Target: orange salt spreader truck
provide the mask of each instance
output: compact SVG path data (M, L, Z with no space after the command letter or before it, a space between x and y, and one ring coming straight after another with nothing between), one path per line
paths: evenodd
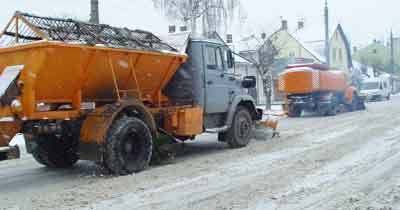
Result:
M331 115L335 115L341 111L353 111L365 109L364 99L360 96L359 91L356 87L349 84L349 80L347 74L341 71L334 70L330 70L327 65L315 64L297 64L295 65L289 65L283 73L279 75L279 91L285 94L286 98L286 110L289 117L297 117L301 116L302 111L315 112L322 116Z
M234 65L232 53L224 44L214 40L192 38L187 34L182 37L171 37L171 44L167 44L150 32L117 28L106 25L95 25L67 19L41 17L17 12L0 36L0 111L0 146L6 147L15 134L20 133L24 134L27 150L39 163L52 168L70 167L80 159L99 161L114 174L123 175L144 170L165 144L180 142L193 139L204 132L218 133L218 139L229 144L233 148L244 147L249 143L254 124L261 122L262 110L256 109L255 101L248 93L248 88L255 88L255 77L237 78L226 70ZM262 123L276 129L277 122L266 121Z

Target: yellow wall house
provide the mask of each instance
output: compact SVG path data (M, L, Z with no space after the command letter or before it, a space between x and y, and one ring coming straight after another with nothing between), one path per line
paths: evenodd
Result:
M317 63L321 64L326 63L325 55L322 55L323 51L323 40L319 40L310 42L305 42L296 36L290 33L287 26L287 22L284 20L280 29L269 36L268 40L271 40L276 48L278 48L279 52L274 65L272 73L274 78L273 85L273 101L278 102L282 101L283 97L277 90L277 77L285 68L288 64L303 63ZM340 24L339 24L333 34L330 41L330 63L332 68L344 71L350 73L351 69L353 68L350 44ZM265 98L262 86L262 81L259 79L259 85L257 88L257 101L261 104L265 103ZM244 53L247 54L256 53L256 51L251 51ZM319 46L315 45L316 42ZM301 31L297 32L301 34Z
M309 60L313 60L313 62L318 63L325 63L325 59L320 55L318 53L314 52L314 50L308 47L304 43L297 39L290 33L286 29L282 29L272 34L269 39L270 39L279 50L279 54L278 59L280 59L285 58L283 59L292 58L297 58L297 59L301 58Z
M334 32L332 37L330 41L330 64L333 68L344 71L349 74L353 66L352 59L351 51L351 47L349 42L343 30L341 25L339 24Z
M278 76L285 68L288 64L301 63L319 63L321 64L326 63L325 58L314 50L314 49L308 46L290 33L284 25L281 29L272 34L269 38L277 49L280 50L275 62L275 66L273 72L273 77L272 100L275 102L279 102L283 101L283 96L278 90ZM261 90L259 93L259 97L263 100L264 94Z

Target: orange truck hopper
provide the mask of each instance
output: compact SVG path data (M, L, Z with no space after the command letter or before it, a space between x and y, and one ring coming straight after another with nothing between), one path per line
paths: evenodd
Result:
M159 40L150 33L141 31L129 31L128 29L104 28L105 33L109 30L107 35L112 38L111 43L113 47L97 44L93 46L72 42L52 41L45 32L34 26L41 19L27 14L16 13L0 37L2 43L10 43L10 47L0 48L0 76L19 71L12 77L3 78L2 84L10 83L8 89L3 90L0 103L0 119L15 119L11 122L0 121L0 146L6 147L15 134L21 131L21 127L26 122L36 120L76 120L100 105L120 101L130 98L138 99L138 103L147 105L145 109L150 113L192 113L192 107L186 111L187 107L177 107L171 108L168 104L168 99L161 92L181 65L186 62L188 56L184 53L179 53ZM181 135L194 135L202 132L201 122L197 128L191 127L187 131L179 126L176 131ZM88 39L92 25L82 24L81 29L82 37ZM65 21L49 18L45 21ZM95 142L99 140L92 138L85 141ZM126 33L129 35L115 36L119 33ZM177 116L188 117L181 114ZM102 37L96 37L101 41ZM74 39L76 35L71 35Z
M279 76L279 91L283 93L286 97L286 107L288 115L292 117L299 117L303 111L317 112L321 115L334 115L345 107L346 109L351 111L365 108L363 100L360 97L356 88L348 84L349 82L347 74L345 72L337 70L330 70L328 66L319 64L302 64L298 65L288 66L286 70Z
M279 82L279 91L289 94L300 93L308 93L320 91L344 91L347 87L347 77L345 73L341 71L324 71L313 69L309 67L299 67L297 68L289 69L280 75Z

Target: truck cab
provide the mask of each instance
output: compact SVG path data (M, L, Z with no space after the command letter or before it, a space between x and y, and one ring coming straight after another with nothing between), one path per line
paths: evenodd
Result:
M233 125L238 111L241 112L247 112L243 115L249 115L252 121L260 120L262 117L262 111L256 109L256 103L254 98L248 93L248 89L256 87L256 78L253 76L241 77L241 75L235 75L233 70L234 66L234 57L229 47L219 40L199 38L191 38L189 34L186 38L180 38L174 40L187 40L182 50L186 52L188 56L188 60L177 72L163 92L175 105L191 105L203 107L204 111L204 117L203 126L205 131L219 133L219 140L226 141L224 137ZM249 142L248 140L241 142L242 147ZM179 34L171 35L172 36L179 36Z

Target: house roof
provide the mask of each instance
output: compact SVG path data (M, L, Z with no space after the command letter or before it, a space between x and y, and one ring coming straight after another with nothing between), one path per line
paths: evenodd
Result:
M346 50L346 52L347 60L349 61L348 66L348 68L352 68L353 66L351 51L351 46L349 41L345 33L344 32L342 27L339 23L335 31L337 31L342 38L343 39ZM333 37L334 36L332 36L331 41Z
M292 34L286 30L284 30L289 36L297 42L298 42L300 46L301 46L309 53L319 62L322 63L326 63L326 59L321 55L317 52L310 46L304 42L297 38ZM282 30L278 30L269 37L271 37L280 32L282 32Z

